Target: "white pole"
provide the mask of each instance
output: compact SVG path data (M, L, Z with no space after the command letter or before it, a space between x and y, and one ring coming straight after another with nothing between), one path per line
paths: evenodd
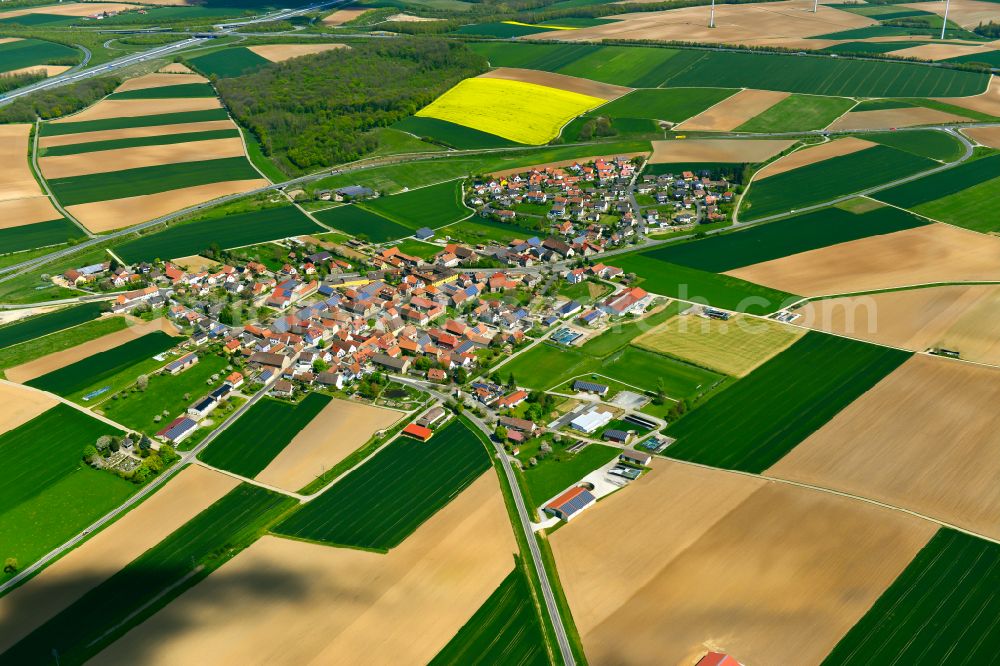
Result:
M715 28L714 22L715 6L715 0L712 0L710 13L710 17L709 28Z
M818 0L814 0L813 13L817 13L818 9Z
M949 10L950 4L950 0L946 0L946 5L944 14L942 27L941 34L941 40L945 39L946 24L947 24Z

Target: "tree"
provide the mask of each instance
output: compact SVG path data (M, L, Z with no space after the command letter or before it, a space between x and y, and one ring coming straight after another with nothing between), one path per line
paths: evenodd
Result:
M88 464L92 463L97 456L98 455L96 447L93 445L88 445L84 447L82 455L84 461L88 463Z
M508 377L507 386L511 388L512 389L516 387L517 386L516 382L515 375L511 372Z
M329 364L322 359L315 359L312 364L313 372L317 374L324 372L329 368Z
M95 445L97 450L102 452L110 447L111 441L111 436L103 435L97 439Z
M149 381L149 377L145 374L140 374L136 381L136 386L139 391L143 392L147 390Z
M507 428L501 425L498 425L495 430L495 436L497 440L502 442L506 440L508 436L508 432Z

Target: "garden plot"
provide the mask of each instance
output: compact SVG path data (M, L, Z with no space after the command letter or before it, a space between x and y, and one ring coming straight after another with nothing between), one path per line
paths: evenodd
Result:
M807 147L788 154L769 164L754 175L754 179L758 181L772 176L837 157L850 154L877 145L869 141L853 137L846 137L813 146Z
M861 617L934 534L935 525L907 515L823 493L710 470L656 461L653 471L622 492L614 494L550 537L560 576L589 660L593 663L693 663L709 650L728 652L748 664L818 664ZM643 529L620 529L636 515L643 515Z
M1000 286L978 285L953 285L811 301L795 311L803 316L794 323L824 331L917 351L941 348L958 351L963 359L1000 366L1000 340L995 333L1000 330Z
M272 62L282 62L294 58L311 55L337 49L349 48L346 44L332 43L325 43L321 44L267 44L247 47L250 51Z
M294 491L303 487L365 444L376 432L389 428L403 416L400 412L356 402L335 399L310 421L255 478L263 483Z
M631 88L604 83L583 78L529 69L511 68L501 67L483 74L478 78L491 78L525 82L552 88L569 91L600 98L606 100L614 100L630 92Z
M424 523L407 541L387 555L325 546L266 536L99 655L95 664L168 664L204 662L295 664L310 663L428 663L452 638L509 574L517 548L495 474L487 474L467 488L448 506ZM163 632L163 626L183 626L183 631Z
M1000 239L942 224L930 224L919 227L839 244L727 271L728 275L776 289L795 289L797 293L809 296L830 295L942 282L1000 280Z
M828 129L833 131L881 129L950 123L971 122L969 118L934 109L919 107L905 107L901 108L864 111L850 111L829 125Z
M917 354L767 471L769 475L826 487L898 506L994 538L1000 538L1000 487L995 482L1000 470L1000 417L995 407L1000 397L1000 370Z
M694 131L729 131L735 129L788 97L790 93L761 90L753 90L745 89L675 126L677 130Z
M679 163L756 163L763 162L792 146L795 140L755 139L688 139L680 140L652 141L653 153L649 161L652 164L664 163L668 164Z
M0 599L0 652L4 651L82 596L90 589L115 573L234 488L239 483L231 477L194 465L186 468L160 490L80 546L47 567L30 581Z

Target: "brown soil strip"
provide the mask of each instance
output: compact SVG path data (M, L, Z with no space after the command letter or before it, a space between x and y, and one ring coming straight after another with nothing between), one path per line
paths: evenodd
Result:
M181 63L171 63L157 71L162 73L183 74L190 74L194 72L185 65Z
M607 155L602 155L584 156L574 159L526 166L506 169L501 171L493 172L492 176L502 178L516 174L528 172L535 169L543 170L547 168L565 168L577 163L582 165L594 162L599 159L607 160L612 160L618 157L624 157L627 159L649 156L649 152L635 152Z
M139 8L139 5L110 2L83 2L79 3L54 4L9 11L0 13L0 20L30 14L43 14L76 17L90 16L105 12L117 12Z
M613 23L570 31L558 31L529 36L533 39L551 39L561 41L599 41L605 39L676 41L711 43L746 44L752 42L796 48L803 38L873 25L875 21L869 18L823 6L814 15L811 5L793 0L788 2L730 5L716 5L715 28L708 28L708 10L704 7L690 7L663 11L617 15Z
M963 129L962 132L971 139L983 145L995 148L1000 148L1000 126L994 126L992 127L976 127Z
M71 206L66 209L91 231L98 233L121 228L159 217L163 215L224 196L248 191L271 184L265 179L250 179L209 184L178 189L160 193Z
M747 664L817 664L868 609L935 532L935 524L833 495L721 472L666 462L650 474L670 473L670 483L661 481L657 492L634 496L638 483L608 498L551 538L561 578L591 663L694 664L709 648L727 652ZM643 529L620 529L637 515L642 517ZM660 521L664 511L674 518Z
M107 528L45 569L31 580L0 599L0 651L5 650L156 544L236 486L239 482L234 478L191 464L161 489Z
M947 225L935 223L921 227L840 244L730 271L725 273L742 279L805 296L840 294L939 282L1000 280L1000 239Z
M294 58L301 57L338 49L349 48L344 44L335 44L328 43L324 44L268 44L248 47L250 51L273 62L281 62Z
M27 124L12 124L10 125L0 125L0 164L4 165L0 175L0 201L14 199L37 196L42 194L40 187L34 178L29 167L29 136L31 125Z
M267 484L292 491L297 491L365 444L376 431L387 429L402 417L402 413L361 403L335 399L307 424L263 471L255 479Z
M167 73L159 72L161 73L152 73L126 80L116 90L116 92L121 92L150 89L155 88L176 85L196 83L207 83L208 80L197 74L189 74Z
M355 19L367 12L372 10L369 8L358 8L354 9L340 9L328 15L322 19L321 24L328 25L338 26Z
M0 44L10 43L12 42L21 41L22 38L8 37L3 37L5 38L0 38Z
M46 195L26 198L0 201L0 229L10 228L59 219L61 215L54 207L50 199Z
M428 663L485 601L514 566L516 546L495 474L486 473L388 555L343 548L335 548L266 536L96 657L95 664L253 663L284 664L329 663L404 664ZM164 634L163 626L174 628Z
M0 380L0 399L3 405L3 409L0 413L0 435L17 427L34 418L58 403L50 394L31 389L6 381ZM0 612L0 618L4 614ZM0 632L1 636L5 632Z
M799 150L784 156L766 166L754 176L754 180L761 180L782 173L820 162L831 158L851 154L875 146L873 142L853 137L848 137L805 148Z
M220 120L141 127L106 130L42 137L39 141L39 145L42 149L51 147L112 140L158 136L170 136L174 134L200 132L236 128L235 124L229 119Z
M979 24L997 20L999 13L995 3L975 0L951 0L948 10L948 20L970 30ZM946 6L944 2L928 2L926 3L900 4L899 7L929 11L943 16Z
M828 126L828 130L857 130L882 129L967 121L971 119L934 109L918 107L851 112L846 113Z
M23 383L101 352L106 351L155 331L162 331L175 336L179 335L176 328L166 319L161 318L132 326L70 348L41 357L24 364L7 369L5 373L8 380L19 383Z
M995 48L980 46L949 44L925 44L917 46L905 48L889 52L893 56L916 58L935 61L956 57L982 53L986 54L996 50Z
M402 13L398 13L387 17L386 22L393 22L410 23L427 22L440 21L446 19L440 18L421 17L409 14Z
M765 111L790 95L786 92L781 92L757 90L742 90L737 93L676 126L677 130L728 131L736 128Z
M220 263L198 255L194 255L186 257L178 258L170 260L185 271L195 273L210 270L220 265Z
M824 486L900 506L994 538L1000 538L1000 485L996 481L1000 473L1000 414L995 407L1000 399L1000 370L918 354L857 400L768 471L770 475Z
M960 351L963 359L1000 366L1000 286L979 285L975 286L946 286L884 293L865 296L826 299L812 302L797 310L802 316L795 324L887 345L920 351L938 347Z
M677 139L664 141L660 140L652 142L654 150L650 162L657 163L710 162L757 163L763 162L793 145L795 140L751 139Z
M494 78L526 82L601 98L607 100L614 100L630 92L631 88L598 82L577 77L528 69L510 68L502 67L480 75L480 78Z
M46 77L55 76L71 69L71 66L61 65L41 65L34 65L2 73L2 76L9 76L32 72L44 71Z
M979 95L966 97L938 98L938 100L946 103L951 104L989 115L1000 117L1000 83L997 76L993 76L990 80L987 90Z
M139 116L197 111L221 108L221 102L216 98L186 98L119 100L105 99L79 113L61 118L51 122L55 123L88 121L122 117L135 117Z
M169 144L123 148L101 151L97 159L93 153L89 153L39 158L39 166L46 179L62 178L97 173L114 172L128 169L186 162L244 156L244 146L241 137L225 138L191 142L186 144Z

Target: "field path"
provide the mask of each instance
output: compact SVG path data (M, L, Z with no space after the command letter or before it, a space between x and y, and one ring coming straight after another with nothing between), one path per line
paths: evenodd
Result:
M54 399L80 412L122 431L127 432L134 430L108 418L103 415L95 413L84 407L58 395L24 384L20 384L4 379L0 379L0 385L15 387L34 392Z
M194 459L193 464L219 473L245 483L254 485L270 491L297 499L300 503L308 500L310 497L293 492L246 477L227 470L210 465L199 459Z

